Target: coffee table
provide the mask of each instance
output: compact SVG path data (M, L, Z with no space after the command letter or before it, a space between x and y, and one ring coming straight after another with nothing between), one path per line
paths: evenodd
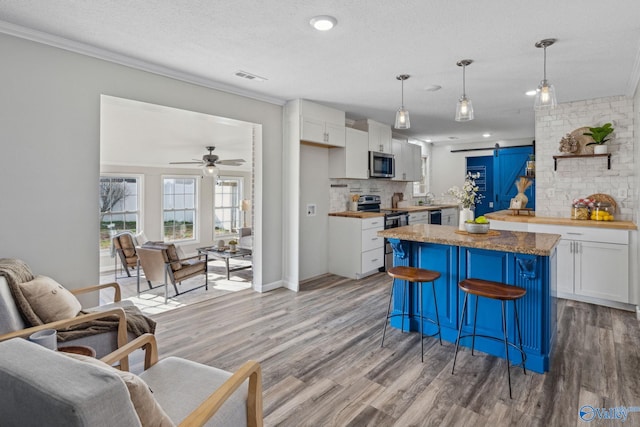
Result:
M252 265L235 266L235 267L230 266L230 259L237 258L243 258L252 255L252 251L247 249L242 249L238 248L236 251L232 252L227 249L220 251L217 247L213 246L214 247L208 247L198 248L197 250L199 254L207 253L208 255L209 261L216 260L221 260L225 262L227 280L229 280L231 272L252 268Z

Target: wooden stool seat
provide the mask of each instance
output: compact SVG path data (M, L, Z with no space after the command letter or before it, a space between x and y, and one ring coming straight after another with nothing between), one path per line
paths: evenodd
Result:
M409 281L410 282L431 282L437 280L441 275L439 272L412 267L406 266L396 266L391 268L387 271L388 275L396 279Z
M463 280L459 284L459 288L465 292L475 295L503 301L510 300L515 300L521 298L526 294L526 290L522 288L498 282L472 278Z

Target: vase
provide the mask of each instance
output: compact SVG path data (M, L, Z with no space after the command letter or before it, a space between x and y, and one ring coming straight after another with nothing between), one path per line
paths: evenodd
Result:
M459 221L459 230L461 231L465 231L465 225L464 225L467 220L473 220L474 218L474 213L472 209L470 208L463 208L460 210Z
M607 145L603 144L599 144L601 145L594 145L594 154L607 154Z
M528 201L528 197L523 193L517 193L515 197L514 198L518 201L520 201L520 209L524 209L525 208Z

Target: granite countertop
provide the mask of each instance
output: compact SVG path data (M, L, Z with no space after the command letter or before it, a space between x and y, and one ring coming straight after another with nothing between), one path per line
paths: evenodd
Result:
M637 230L637 225L630 221L605 221L583 220L574 220L569 218L551 217L545 217L526 215L513 215L511 211L507 210L503 210L485 214L485 217L491 220L511 222L542 224L552 225L571 226L588 227L614 229L629 230Z
M549 256L562 236L555 234L491 230L500 234L498 235L467 235L455 233L459 227L439 225L415 224L377 232L379 236L410 241L432 243L465 247L469 247L508 252L545 256Z
M413 205L402 208L394 208L388 209L394 211L406 211L410 213L413 212L431 211L435 210L439 210L449 208L458 208L458 204L435 204L433 205L427 205L417 206Z
M376 212L349 211L342 212L336 212L330 213L327 215L332 216L347 217L365 219L365 218L384 217L384 213Z

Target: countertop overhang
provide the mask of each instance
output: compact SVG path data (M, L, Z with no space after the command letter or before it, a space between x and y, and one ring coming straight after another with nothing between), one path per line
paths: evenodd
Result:
M363 219L369 218L380 217L384 217L384 213L376 212L351 211L346 211L342 212L335 212L327 214L330 216L347 217Z
M485 217L491 220L510 222L528 223L554 225L586 227L602 228L626 230L637 230L637 225L630 221L606 221L584 220L574 220L569 218L551 217L532 216L524 215L514 215L508 210L485 213Z
M414 205L401 208L391 208L388 210L397 211L406 211L410 213L412 212L416 212L431 211L444 209L451 208L458 208L458 205L454 204L436 204L432 205L428 205L416 206Z
M550 256L562 237L556 234L508 231L497 230L500 234L496 236L483 234L471 235L455 233L459 229L453 226L418 224L384 230L377 233L380 237L391 238L409 241L477 248L516 253L545 256Z

